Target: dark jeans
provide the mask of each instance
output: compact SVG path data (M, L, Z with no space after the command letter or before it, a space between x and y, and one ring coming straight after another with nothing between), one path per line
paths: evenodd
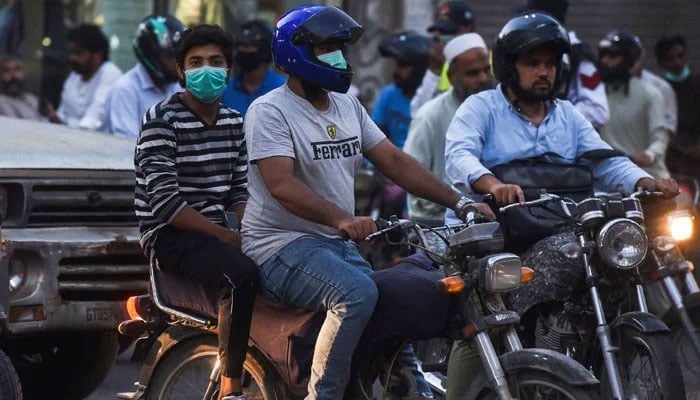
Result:
M155 254L161 270L179 276L220 292L218 304L219 350L222 367L222 375L229 377L241 377L243 363L245 359L255 297L259 283L258 269L251 259L238 250L212 236L201 233L181 230L170 227L165 227L159 231L154 246Z

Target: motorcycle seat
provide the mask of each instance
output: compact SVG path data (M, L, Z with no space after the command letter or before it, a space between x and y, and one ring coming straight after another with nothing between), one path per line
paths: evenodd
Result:
M215 326L217 322L217 290L209 290L204 286L197 284L175 275L167 273L156 267L151 266L151 294L158 308L165 312L178 318L183 319L191 323L209 326Z

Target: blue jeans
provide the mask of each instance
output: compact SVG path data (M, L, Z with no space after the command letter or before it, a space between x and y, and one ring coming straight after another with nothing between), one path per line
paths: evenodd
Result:
M342 400L350 375L350 362L357 344L372 314L378 295L377 287L369 276L371 267L361 256L356 245L349 241L335 240L316 237L302 237L290 243L260 266L262 291L276 301L300 308L326 311L326 317L316 342L312 364L307 399L330 400Z

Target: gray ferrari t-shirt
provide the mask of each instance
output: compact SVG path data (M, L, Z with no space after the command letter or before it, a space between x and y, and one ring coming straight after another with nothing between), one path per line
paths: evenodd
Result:
M354 214L354 176L363 159L363 152L375 146L386 137L372 121L355 96L331 92L329 109L320 112L306 100L293 93L285 84L254 101L246 113L244 127L249 159L248 185L249 197L244 218L242 222L243 251L257 263L261 264L290 242L300 237L311 235L333 238L340 238L339 230L309 221L292 214L271 196L261 176L255 161L269 157L281 156L294 158L294 175L321 197L349 213Z

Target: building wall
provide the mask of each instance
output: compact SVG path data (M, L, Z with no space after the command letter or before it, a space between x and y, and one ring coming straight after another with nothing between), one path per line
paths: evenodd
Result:
M689 61L696 71L700 71L700 25L697 20L700 15L700 1L696 0L571 0L566 22L567 28L575 30L580 39L595 47L600 39L609 31L618 27L627 27L641 37L646 49L646 67L653 70L658 70L653 50L656 40L663 34L679 33L685 36L689 43ZM477 29L489 44L493 43L499 29L512 15L513 8L525 1L503 0L496 2L492 0L469 0L468 2L474 9L477 19Z

